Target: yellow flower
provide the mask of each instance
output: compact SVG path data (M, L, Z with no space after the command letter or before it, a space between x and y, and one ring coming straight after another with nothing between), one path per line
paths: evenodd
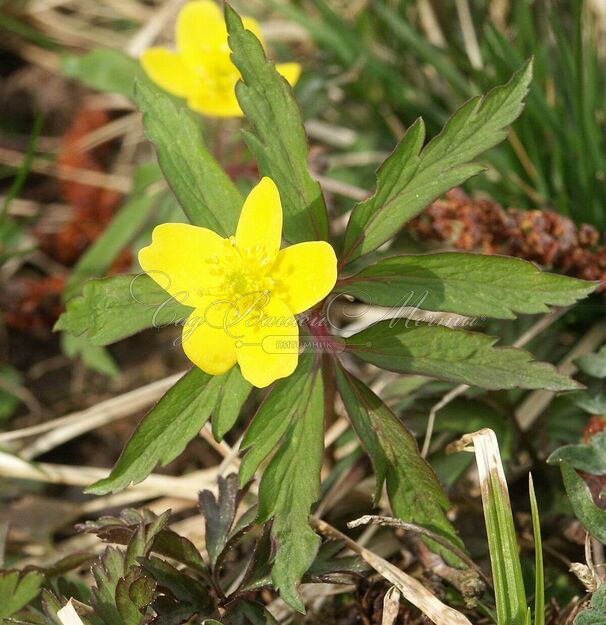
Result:
M282 227L282 208L277 187L270 178L264 177L251 191L243 205L235 235L226 239L208 229L187 224L169 223L157 226L154 230L151 245L139 251L139 261L143 269L164 289L179 301L195 308L183 328L182 343L185 353L192 362L207 373L214 375L222 374L238 363L245 378L254 386L265 387L277 379L288 376L295 370L298 360L298 326L294 315L307 310L327 296L334 286L337 275L336 256L331 245L323 241L302 242L280 250Z
M176 26L176 52L160 47L149 48L141 57L142 66L150 78L163 89L176 96L186 98L190 108L207 116L222 117L235 117L243 115L236 98L234 88L241 75L231 61L225 22L220 10L212 0L197 0L187 3L179 14ZM300 66L296 63L277 64L277 69L291 85L295 84L300 74ZM243 24L263 43L259 25L253 18L243 18Z

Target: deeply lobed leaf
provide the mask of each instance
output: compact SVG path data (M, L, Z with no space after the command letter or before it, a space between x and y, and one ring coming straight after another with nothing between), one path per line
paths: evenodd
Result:
M409 129L390 157L382 164L377 173L377 188L373 196L355 206L346 231L343 256L345 260L351 261L372 251L388 240L407 222L441 194L481 171L481 166L471 162L478 155L502 141L506 135L506 129L521 113L532 74L532 64L528 61L507 84L494 89L485 96L471 99L454 114L440 133L422 150L425 136L424 122L419 118Z

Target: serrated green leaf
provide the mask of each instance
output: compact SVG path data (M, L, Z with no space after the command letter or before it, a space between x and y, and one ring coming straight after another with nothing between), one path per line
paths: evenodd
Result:
M438 136L422 149L425 137L424 124L420 118L410 128L391 156L382 164L377 174L377 189L372 197L355 206L346 231L343 258L351 261L374 250L389 239L407 222L441 194L481 171L483 167L470 161L505 138L507 128L521 113L532 74L532 65L528 61L507 84L496 88L483 97L476 97L464 104L451 118Z
M450 505L431 466L421 457L415 439L391 410L366 385L339 366L337 370L338 387L353 427L372 461L376 476L375 501L380 498L384 481L386 481L388 494L393 511L402 520L417 523L445 537L457 547L462 547L461 542L445 514Z
M386 369L398 372L419 374L459 383L463 383L492 390L518 388L558 391L578 389L579 385L567 376L558 373L551 364L532 361L531 353L512 347L493 347L498 339L481 334L439 326L429 326L403 319L382 321L345 340L349 351L365 361Z
M580 357L575 360L575 364L585 373L593 377L600 378L606 378L606 344L597 352Z
M243 405L250 393L252 385L244 379L238 367L233 367L229 374L225 384L223 393L218 405L212 417L212 429L214 437L217 441L221 441L225 435L234 426Z
M61 62L61 68L64 74L72 78L76 78L89 87L105 92L119 93L133 101L135 80L149 82L139 62L135 59L116 49L104 48L98 48L80 56L72 55L65 55Z
M33 571L3 570L0 573L0 619L11 616L27 605L31 601L39 594L41 585L44 580L44 576L41 572Z
M320 497L320 474L323 452L323 384L320 370L316 369L308 376L310 383L305 386L304 394L298 401L299 409L288 429L283 442L263 473L259 489L259 523L272 520L271 535L276 544L276 553L272 569L272 581L283 600L296 610L304 613L304 606L297 592L297 585L315 558L321 539L311 528L309 522L310 508Z
M181 325L193 310L170 296L145 273L135 275L120 275L98 280L91 280L84 285L82 295L74 298L67 303L66 310L55 324L54 331L61 330L78 337L83 336L91 345L102 346L108 345L147 328L172 324Z
M144 116L144 124L146 137L155 144L160 166L170 186L191 223L198 226L206 227L225 237L235 234L238 219L243 203L243 198L233 183L203 144L198 126L186 110L175 106L168 97L142 82L136 82L135 99Z
M566 445L554 451L546 461L550 464L558 464L561 460L566 461L569 465L578 470L598 476L606 475L606 433L600 432L591 437L588 444L576 444Z
M450 312L471 316L484 316L505 319L514 319L517 313L530 314L548 312L550 306L567 306L586 296L596 288L597 284L564 276L542 272L535 264L520 259L455 252L433 254L402 256L385 259L340 282L335 291L350 294L365 302L380 306L411 306L425 310Z
M163 466L169 463L183 451L190 440L194 438L209 418L217 402L228 374L213 377L195 367L182 378L162 397L158 403L143 419L127 444L108 478L99 481L88 487L87 492L100 495L121 490L132 484L140 482L151 473L158 464Z
M299 109L289 85L266 58L262 45L252 33L244 28L241 19L227 3L225 13L233 62L240 71L242 78L236 85L236 94L241 107L252 127L252 132L245 132L245 138L257 161L262 174L273 179L280 192L284 213L284 238L291 243L328 237L328 224L326 208L319 184L311 177L307 165L307 142Z
M242 451L246 451L241 463L239 472L241 485L248 483L255 473L261 463L276 447L293 419L301 410L302 403L309 394L309 388L312 383L311 373L313 366L313 359L308 355L303 355L300 359L296 370L292 375L277 382L258 410L246 432L240 447Z
M561 460L560 467L566 491L572 505L575 514L587 531L601 542L606 544L606 511L602 510L594 503L592 495L588 485L577 472L568 462Z

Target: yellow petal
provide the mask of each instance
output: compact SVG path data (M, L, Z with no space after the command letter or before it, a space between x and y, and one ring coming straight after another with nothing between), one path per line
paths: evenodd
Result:
M233 92L224 94L220 97L211 95L207 92L200 91L188 99L188 107L208 117L242 117L243 113L236 98L235 93Z
M143 53L140 59L143 68L152 81L168 92L179 97L186 97L195 91L197 84L196 77L178 54L169 50L162 48L150 48Z
M244 258L249 258L265 264L269 268L280 248L282 228L282 208L278 190L274 182L269 177L264 177L250 192L244 203L239 220L236 233L236 248Z
M177 47L188 64L194 67L200 65L203 54L221 49L227 54L229 53L227 42L227 31L223 16L217 4L210 0L195 0L186 4L178 15L176 26L176 33Z
M222 310L227 314L227 307L220 304L212 308L202 307L192 313L183 327L182 340L182 347L187 357L197 366L210 375L219 375L229 370L237 362L235 339L223 326L219 318Z
M298 341L299 333L296 320L286 305L278 299L272 297L261 303L255 313L247 316L246 323L239 325L244 333L243 339L236 340L237 359L241 369L243 377L256 387L264 388L276 380L291 375L297 366L298 358Z
M277 64L276 67L277 71L282 75L291 86L294 86L297 82L300 76L301 72L301 66L297 63L292 62L288 63Z
M228 241L209 229L180 223L166 223L156 227L153 232L151 245L141 249L138 256L141 267L164 289L184 304L194 307L206 302L204 296L220 294L220 285L226 280L222 272L225 261L229 262L235 255L234 249Z
M298 244L288 247L280 251L270 272L270 276L275 282L274 292L288 307L295 314L305 311L328 295L334 286L337 276L337 261L334 250L329 243L322 241L312 241Z

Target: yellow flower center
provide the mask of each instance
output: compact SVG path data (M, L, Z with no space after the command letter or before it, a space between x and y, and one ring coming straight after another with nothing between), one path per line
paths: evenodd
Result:
M262 308L262 301L267 301L275 284L274 280L267 274L271 266L271 258L259 247L242 251L235 248L235 240L233 236L223 242L227 249L223 255L212 255L205 260L209 275L214 278L213 282L216 286L210 289L200 289L198 294L215 296L219 299L228 301L239 309L254 306L256 300L260 300L258 304Z

